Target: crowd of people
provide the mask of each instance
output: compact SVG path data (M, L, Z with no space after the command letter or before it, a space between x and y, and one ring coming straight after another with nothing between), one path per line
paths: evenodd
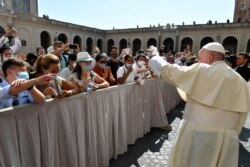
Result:
M208 165L208 166L233 167L238 165L238 146L239 148L238 136L243 126L250 108L249 83L250 76L249 61L249 54L241 52L237 55L232 55L229 50L225 50L223 46L217 42L209 43L202 47L198 54L194 54L190 51L188 46L182 52L174 53L163 48L159 50L155 47L151 46L144 51L140 50L134 55L132 55L132 50L128 48L123 49L120 55L117 47L112 46L108 53L101 52L98 47L93 47L91 53L81 50L77 44L65 44L61 41L57 41L51 46L46 49L41 47L37 47L36 53L23 54L18 52L21 47L17 32L14 28L10 27L0 39L0 109L30 103L43 103L46 99L53 98L62 98L84 92L88 92L109 87L115 85L133 82L143 86L144 80L159 77L164 81L174 85L183 99L187 102L181 124L169 158L169 166L178 167L186 166L190 167ZM14 42L9 41L9 36L13 36Z
M40 46L33 52L26 54L19 52L21 45L17 32L14 28L9 27L4 35L0 39L0 100L0 109L8 107L30 103L42 103L49 98L62 98L84 92L89 92L98 89L106 88L110 86L135 82L143 87L144 80L159 77L151 69L148 63L152 55L158 53L167 62L171 64L177 64L181 66L190 66L196 63L198 59L197 55L189 51L188 47L182 52L175 53L161 49L158 51L156 47L152 46L145 50L139 50L136 55L132 55L132 50L129 48L122 49L120 55L117 46L112 46L108 53L100 52L99 47L93 47L91 53L81 50L78 44L65 44L61 41L57 41L51 46L46 49ZM240 53L235 60L235 62L231 62L233 56L226 57L226 62L233 68L242 75L247 82L250 77L248 65L248 55L245 53ZM9 36L14 37L14 42L9 42Z

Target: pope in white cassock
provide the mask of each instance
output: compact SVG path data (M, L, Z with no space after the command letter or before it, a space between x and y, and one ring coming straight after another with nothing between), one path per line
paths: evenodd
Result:
M224 62L224 47L215 41L204 46L198 53L198 63L188 66L171 65L162 59L157 52L153 52L153 54L149 64L153 71L157 72L161 79L176 86L179 93L183 99L187 102L184 112L183 118L169 158L169 167L238 167L239 142L238 136L243 126L250 108L250 100L247 82Z

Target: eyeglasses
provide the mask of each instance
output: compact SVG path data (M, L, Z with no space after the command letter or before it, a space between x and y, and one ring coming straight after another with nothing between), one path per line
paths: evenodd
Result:
M107 63L107 61L100 61L101 64Z

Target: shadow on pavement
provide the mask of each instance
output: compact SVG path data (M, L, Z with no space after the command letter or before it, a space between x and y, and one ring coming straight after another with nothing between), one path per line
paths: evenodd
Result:
M114 159L110 160L110 167L128 167L132 166L133 167L137 166L139 167L138 160L145 152L150 151L154 153L159 152L165 140L171 140L171 137L167 138L172 132L157 128L152 128L150 133L146 134L143 138L137 140L135 144L133 145L128 146L128 152L124 154L118 156L118 159L114 160ZM250 135L250 130L247 125L247 127L248 128L244 127L243 128L239 137L239 138L242 143L240 143L239 150L239 160L238 167L250 167L250 145L249 141ZM167 114L169 124L172 124L173 120L174 122L176 118L182 119L183 112L182 112L185 106L185 102L183 101L177 105L175 109L171 110L169 114Z
M250 152L244 147L242 143L240 143L239 152L239 160L238 167L250 167Z
M119 155L117 160L111 159L110 162L110 167L124 167L137 166L139 167L138 160L144 153L148 151L155 152L159 152L161 147L162 147L164 141L168 139L168 135L169 131L167 131L157 128L152 128L150 133L146 134L143 138L137 140L135 144L133 145L129 145L128 148L128 152L125 153L121 155Z
M177 118L182 119L183 114L182 110L183 112L186 103L185 101L181 101L175 108L169 111L169 114L167 114L168 122L170 124Z
M165 140L168 140L168 135L170 131L168 131L158 128L151 128L151 131L142 138L137 140L135 144L133 145L129 145L128 148L128 152L118 156L118 159L115 160L113 159L110 160L110 167L124 167L137 166L139 167L138 160L145 152L150 151L154 153L155 152L160 152L160 150ZM169 124L171 124L177 117L181 119L182 117L182 112L184 108L186 102L182 101L174 108L176 109L171 110L167 116Z
M243 127L241 132L239 136L240 141L248 142L248 140L250 137L250 129Z

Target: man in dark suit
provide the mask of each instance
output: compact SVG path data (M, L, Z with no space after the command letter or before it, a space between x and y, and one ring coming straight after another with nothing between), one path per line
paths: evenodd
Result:
M237 57L236 64L237 64L236 71L237 72L248 82L250 78L250 69L248 68L249 56L247 53L239 53Z

